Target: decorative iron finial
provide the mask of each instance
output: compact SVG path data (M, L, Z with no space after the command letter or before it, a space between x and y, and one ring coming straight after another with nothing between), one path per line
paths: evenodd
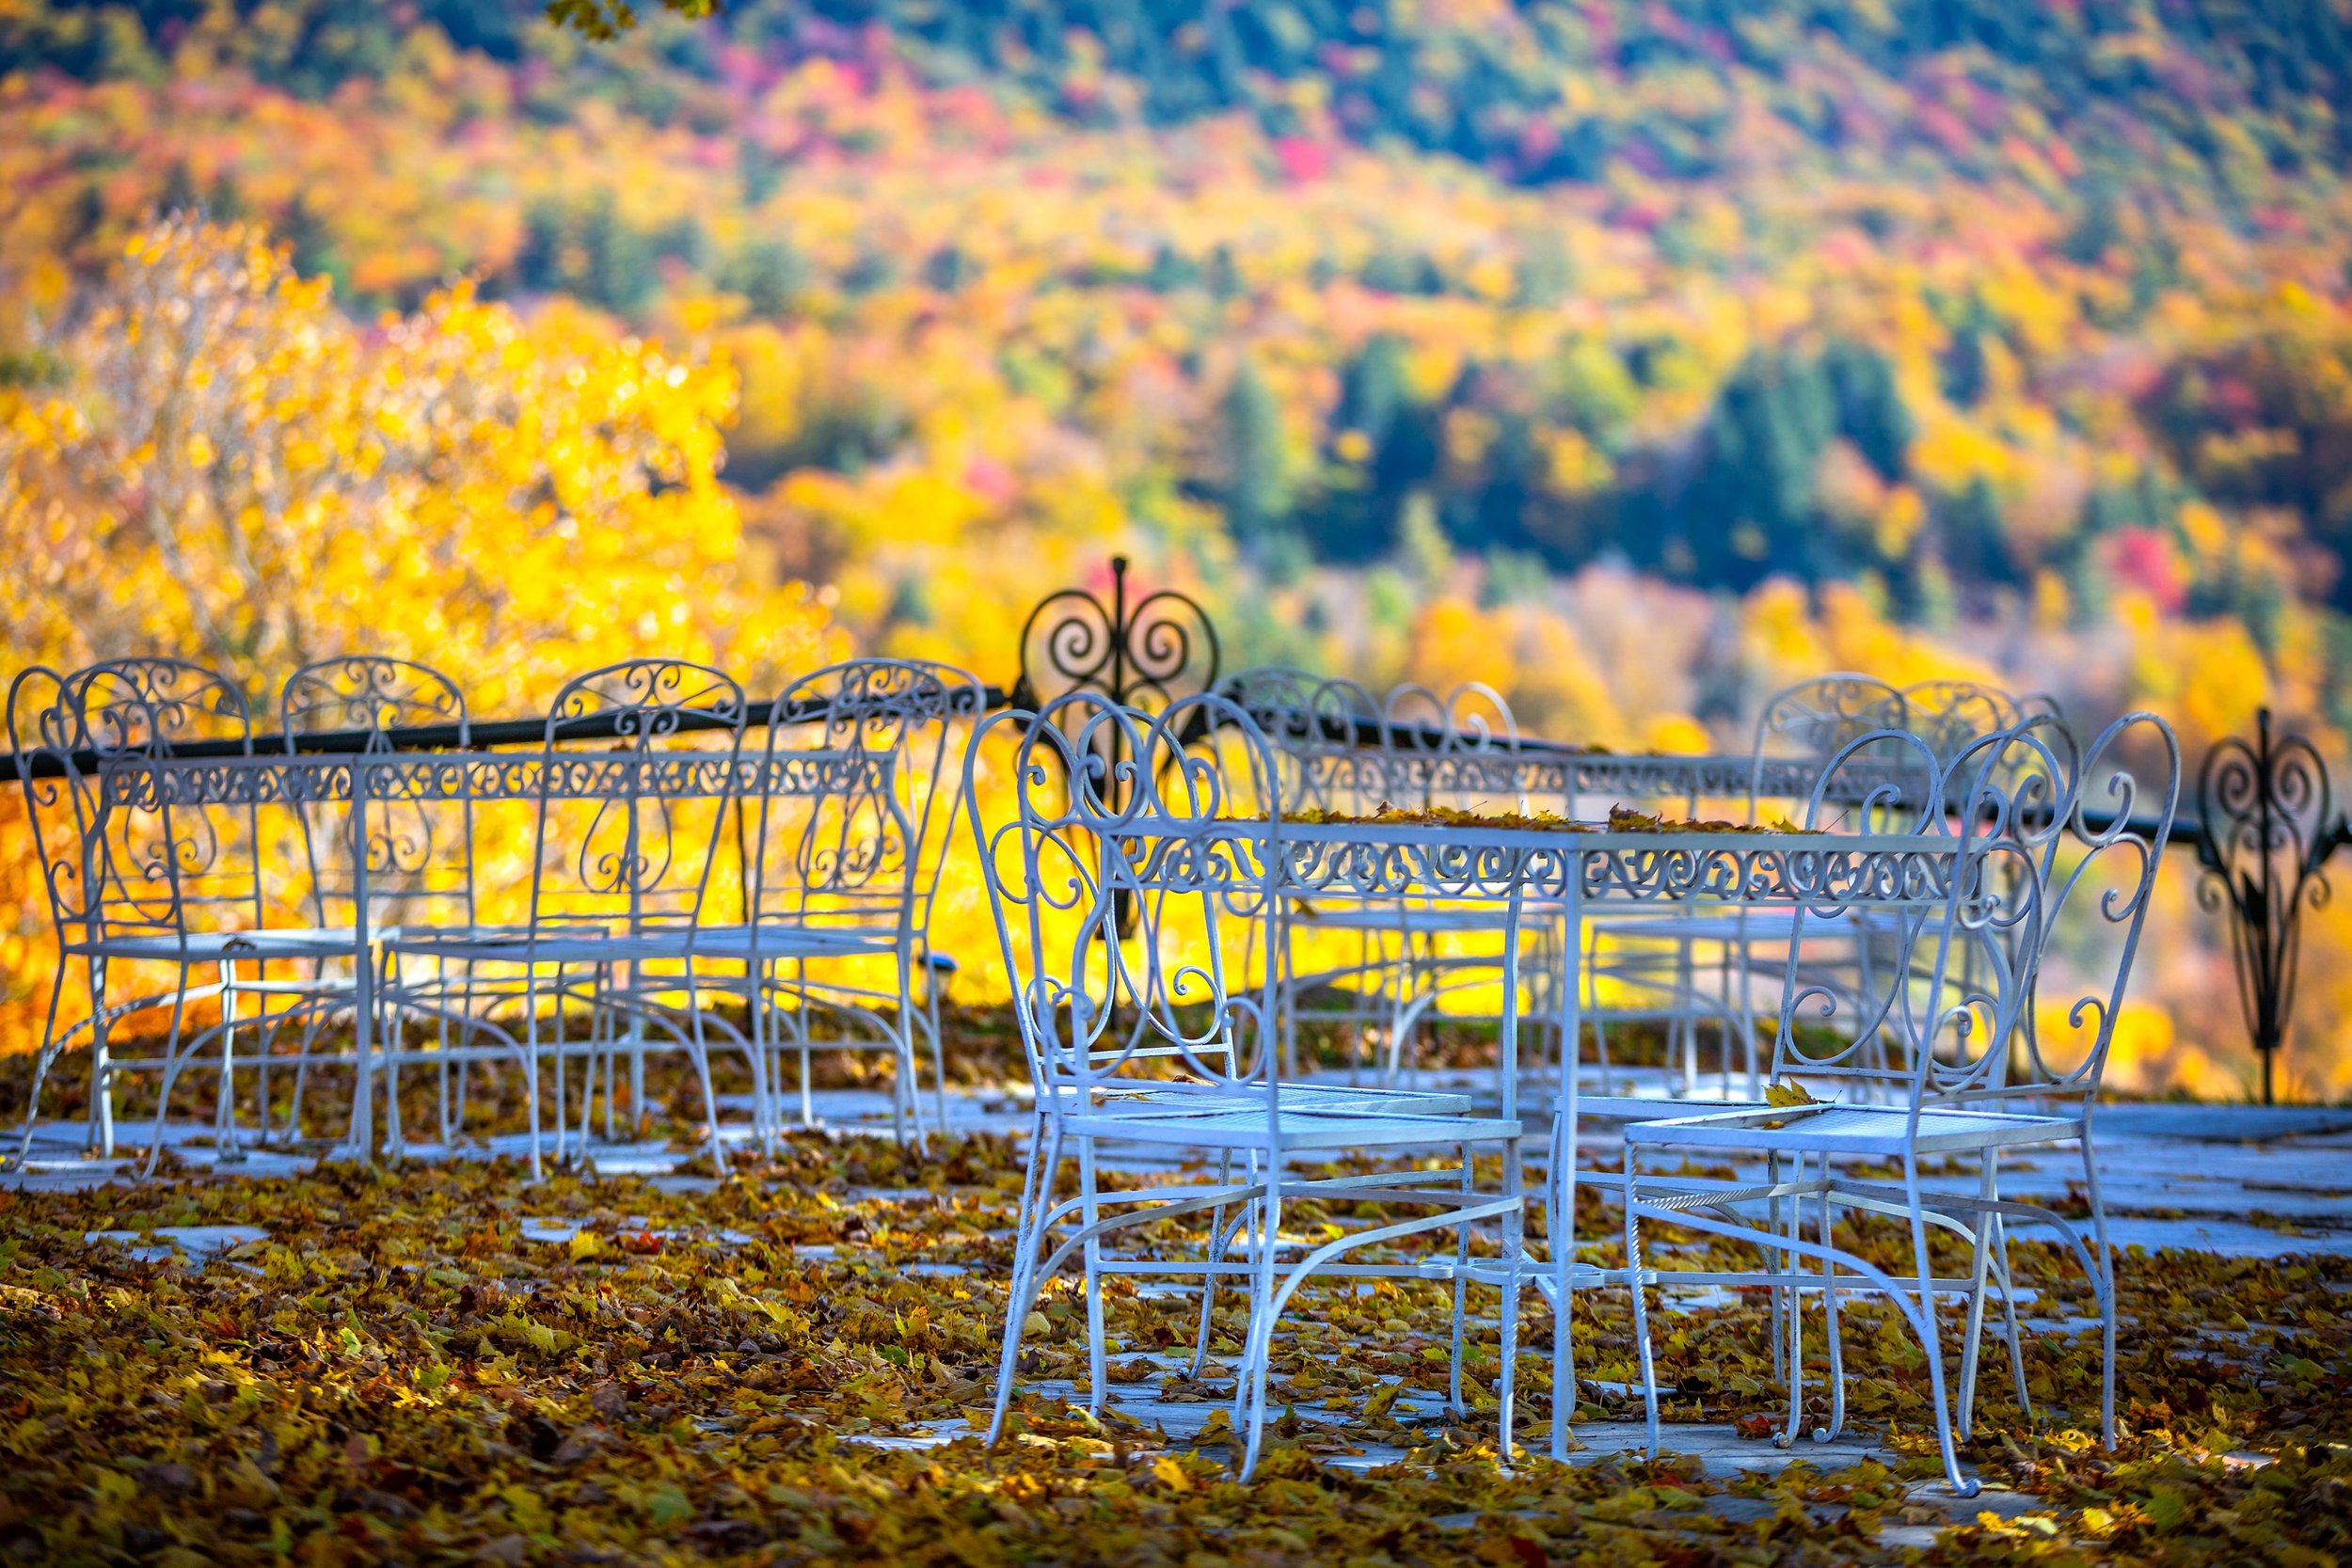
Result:
M1127 599L1127 557L1111 558L1112 591L1109 604L1081 588L1067 588L1047 596L1031 610L1020 636L1020 673L1010 699L1014 706L1034 709L1072 690L1095 689L1120 705L1154 708L1216 687L1220 649L1215 627L1204 610L1189 596L1172 590L1155 591L1130 606Z
M2206 875L2199 893L2202 907L2228 914L2242 1013L2261 1063L2263 1101L2274 1101L2275 1060L2286 1041L2298 975L2299 923L2303 908L2323 906L2330 893L2322 866L2339 841L2343 827L2333 820L2330 783L2324 760L2307 738L2292 734L2273 742L2270 709L2258 709L2255 740L2228 737L2209 750L2199 776L2199 802L2202 828L2197 849Z

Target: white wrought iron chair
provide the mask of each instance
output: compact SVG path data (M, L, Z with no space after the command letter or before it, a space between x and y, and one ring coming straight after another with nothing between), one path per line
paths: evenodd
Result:
M62 822L61 801L72 808L73 847L41 846L62 966L78 958L87 965L92 1016L61 1036L55 1029L56 992L33 1095L62 1045L86 1027L91 1036L91 1140L103 1156L115 1152L114 1080L131 1071L159 1073L156 1111L145 1167L151 1174L163 1148L172 1095L180 1076L216 1044L215 1153L224 1162L241 1157L234 1079L241 1031L265 1050L276 1029L314 1026L324 1013L350 1006L349 986L271 976L269 968L333 958L349 950L348 933L269 925L262 878L258 798L251 775L225 765L251 756L250 713L241 693L215 673L176 659L127 658L101 662L60 678L28 671L12 689L10 728L17 744L33 736L56 784L24 780L36 821ZM129 1017L163 1012L161 1047L151 1054L117 1052L117 1030ZM166 769L178 746L211 740L225 755L218 779ZM124 997L112 982L123 971L170 974L168 983ZM52 679L55 698L37 711L24 698ZM215 1006L217 1022L191 1021L190 1007Z
M1840 852L1839 840L1871 835L1951 833L1944 772L1920 738L1899 731L1879 731L1853 736L1822 763L1799 817L1806 832L1824 832L1823 856ZM1550 1265L1536 1280L1556 1305L1554 1382L1572 1407L1575 1370L1566 1304L1575 1290L1627 1278L1622 1272L1599 1272L1578 1260L1575 1197L1581 1187L1601 1185L1580 1172L1576 1160L1589 1133L1636 1123L1766 1103L1760 1094L1745 1101L1585 1093L1579 1075L1570 1074L1555 1099L1549 1152ZM1742 908L1689 924L1746 914L1783 930L1783 969L1771 979L1785 991L1794 963L1798 977L1854 1000L1852 1041L1858 1053L1880 1067L1901 1046L1884 1022L1861 1005L1872 982L1889 985L1909 959L1908 937L1919 917L1872 899L1867 887L1825 897L1810 915L1839 936L1841 947L1858 925L1874 923L1881 928L1872 949L1850 971L1823 976L1808 955L1810 933L1797 927L1793 907ZM1692 1178L1677 1190L1700 1193L1737 1189L1740 1183ZM1554 1425L1554 1456L1565 1456L1565 1423ZM1776 1292L1771 1304L1776 1326L1786 1304ZM1774 1331L1775 1373L1786 1338ZM1726 852L1737 854L1742 839L1724 838ZM1745 874L1726 872L1725 882L1740 886Z
M1471 1226L1501 1226L1503 1343L1514 1337L1519 1252L1518 1125L1500 1119L1310 1110L1279 1076L1269 944L1285 853L1275 753L1243 711L1216 695L1181 700L1154 718L1080 693L1033 714L999 713L982 727L1014 736L1013 800L1000 817L974 796L976 838L1036 1091L1035 1136L1016 1241L992 1440L1003 1432L1028 1312L1047 1280L1072 1257L1083 1259L1091 1399L1098 1410L1108 1390L1102 1280L1109 1273L1201 1278L1204 1325L1218 1279L1241 1281L1249 1318L1236 1380L1234 1426L1245 1437L1242 1474L1253 1468L1262 1442L1274 1324L1295 1291L1318 1274L1430 1277L1432 1266L1404 1259L1345 1262L1346 1256L1429 1231L1454 1230L1457 1254L1433 1272L1456 1282L1454 1400L1458 1410ZM1225 1164L1210 1183L1104 1192L1099 1181L1101 1152L1120 1148L1215 1152ZM1316 1243L1281 1235L1284 1203L1359 1199L1433 1211ZM1435 1148L1460 1149L1460 1168L1315 1180L1288 1174L1294 1160ZM1210 1217L1207 1253L1199 1261L1110 1250L1113 1236L1189 1213ZM1470 1155L1481 1146L1502 1152L1503 1192L1477 1191ZM1077 1162L1077 1196L1056 1201L1056 1180L1069 1158ZM1181 1069L1185 1082L1140 1079L1152 1064ZM1508 1443L1511 1396L1504 1388L1500 1419Z
M617 1062L656 1050L683 1050L700 1081L710 1153L723 1166L720 1107L708 1067L709 1011L696 960L707 891L729 810L738 797L745 702L740 687L723 672L686 661L654 657L619 663L575 678L561 689L548 715L539 761L529 919L519 927L439 929L411 922L383 942L390 970L382 991L387 1042L406 1060L438 1066L446 1058L515 1062L525 1074L531 1170L542 1174L541 1066L553 1066L556 1158L568 1148L569 1063L584 1061L576 1142L584 1153L599 1068L608 1108L619 1091ZM404 1026L410 1017L457 1031L460 1043L405 1047ZM747 1051L755 1107L767 1103L764 1063ZM566 1014L585 1012L587 1034L567 1037Z
M444 930L475 927L476 819L469 775L470 718L465 696L452 678L421 663L383 656L349 655L307 664L287 678L278 705L286 753L298 756L302 737L329 734L349 737L358 757L348 799L299 798L290 801L300 828L302 888L313 924L321 929L369 933L368 950L350 952L346 984L378 962L377 943L411 923ZM257 1094L266 1118L271 1069L291 1064L295 1073L286 1123L289 1137L299 1137L304 1090L310 1067L324 1061L350 1064L353 1053L322 1050L318 1030L310 1029L293 1058L266 1054L256 1060ZM449 1049L450 1014L438 1018L437 1130L441 1144L453 1143L465 1116L470 1062ZM376 769L360 778L366 761L394 753L393 731L418 732L426 742L453 749L449 764L428 782L421 772ZM399 1051L378 1059L386 1100L386 1135L392 1148L403 1145ZM462 992L463 973L444 971L435 976L435 990L449 997ZM332 974L323 963L316 977L324 983ZM374 1085L355 1085L355 1094L374 1092Z
M2012 1224L2048 1225L2082 1264L2098 1304L2102 1346L2101 1437L2114 1445L2115 1277L2090 1131L2098 1090L2179 791L2180 753L2169 725L2138 712L2110 724L2077 763L2059 725L2029 721L1969 749L1946 798L1961 849L1946 914L1912 934L1916 955L1877 1006L1913 1038L1900 1072L1867 1063L1851 1039L1800 1031L1799 1013L1840 1006L1837 995L1791 982L1783 1008L1775 1076L1856 1095L1852 1101L1745 1108L1629 1126L1622 1189L1629 1276L1664 1287L1678 1283L1675 1271L1644 1269L1641 1224L1667 1225L1756 1246L1768 1266L1736 1280L1823 1299L1832 1401L1827 1438L1846 1418L1840 1296L1864 1291L1887 1296L1927 1355L1936 1434L1948 1483L1963 1497L1978 1489L1960 1470L1955 1445L1970 1427L1989 1280L2005 1273L2006 1232ZM2000 1196L1997 1170L2003 1154L2072 1145L2082 1159L2092 1241L2052 1209ZM1794 1175L1742 1193L1696 1193L1643 1176L1643 1160L1672 1150L1769 1161ZM2055 937L2068 913L2109 927L2108 959L2062 1010L2046 998L2077 991L2052 961ZM1914 1271L1891 1275L1834 1237L1839 1214L1898 1218L1908 1227ZM1658 1393L1642 1291L1632 1291L1651 1450L1658 1443ZM1927 1244L1931 1227L1963 1234L1972 1250L1966 1276L1938 1277ZM1944 1360L1939 1300L1966 1303L1956 1405ZM1802 1310L1785 1313L1791 1437L1803 1414ZM1929 1162L1974 1162L1975 1182L1946 1188L1925 1168ZM2006 1334L2019 1402L2032 1408L2014 1313ZM2035 1019L2062 1011L2072 1041L2049 1039ZM1724 1212L1762 1203L1772 1212L1762 1226ZM1896 1103L1864 1103L1872 1086L1900 1089ZM2126 759L2155 769L2152 786L2126 771ZM1900 1180L1889 1183L1867 1167L1896 1164ZM1805 1207L1812 1208L1818 1240L1804 1236ZM2154 810L2134 818L2144 795Z
M840 790L759 789L744 856L747 920L707 929L698 949L705 961L738 963L755 980L755 1047L779 1076L783 1055L798 1056L802 1124L814 1125L809 1060L816 1050L881 1049L894 1055L893 1128L923 1134L915 1066L918 1041L930 1040L938 1123L946 1126L947 1105L938 990L943 959L930 946L930 916L961 800L965 747L987 704L982 685L966 672L927 661L858 659L828 667L794 682L774 704L763 765L770 772L818 751L875 766L840 768Z

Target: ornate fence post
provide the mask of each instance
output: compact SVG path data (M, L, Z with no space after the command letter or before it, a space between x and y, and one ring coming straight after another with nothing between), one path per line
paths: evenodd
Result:
M1111 558L1112 595L1108 604L1082 588L1068 588L1048 595L1035 606L1021 629L1019 676L1010 697L1012 705L1033 709L1073 689L1096 689L1120 705L1164 704L1215 687L1221 651L1216 630L1205 610L1189 596L1172 590L1154 591L1130 607L1127 600L1127 557Z
M2275 1066L2291 1021L2297 978L2301 911L2325 903L2329 890L2322 866L2343 836L2344 825L2333 819L2330 784L2325 761L2306 738L2293 734L2273 742L2270 710L2258 709L2255 740L2228 737L2208 751L2197 785L2201 827L2197 851L2205 874L2199 895L2201 905L2228 915L2242 1014L2261 1062L2263 1101L2273 1103Z
M1068 588L1048 595L1034 607L1021 630L1019 675L1009 697L1011 706L1035 710L1070 691L1093 690L1122 705L1159 707L1185 696L1215 689L1221 652L1214 624L1197 601L1174 590L1154 591L1130 605L1127 596L1127 558L1111 558L1112 592L1108 604L1082 588ZM1111 748L1120 745L1116 726L1106 732ZM1113 770L1122 759L1115 752L1104 760Z
M1068 692L1091 689L1122 705L1159 708L1185 696L1215 689L1221 648L1213 622L1198 601L1175 590L1156 590L1129 605L1126 557L1111 558L1112 588L1109 603L1082 588L1067 588L1048 595L1034 607L1021 629L1019 675L1009 698L1010 706L1035 711ZM1123 743L1120 727L1111 724L1100 732L1105 784L1116 790ZM1123 933L1131 928L1136 912L1123 890L1117 896L1117 924Z

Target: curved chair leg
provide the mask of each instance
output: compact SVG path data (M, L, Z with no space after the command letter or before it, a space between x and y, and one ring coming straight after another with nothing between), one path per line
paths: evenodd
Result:
M1521 1202L1503 1218L1503 1279L1499 1308L1500 1367L1498 1388L1498 1452L1500 1465L1507 1470L1513 1461L1520 1281L1525 1242L1521 1153L1518 1139L1507 1142L1504 1153L1504 1196Z
M398 1035L385 1036L383 1049L373 1057L373 1068L382 1077L386 1105L383 1135L388 1158L398 1159L405 1149L405 1132L401 1109L401 1070L405 1053L400 1049L403 1042Z
M2115 1253L2110 1243L2093 1149L2086 1124L2079 1145L2085 1174L2088 1203L2091 1212L2096 1267L2092 1282L2097 1294L2102 1317L2102 1390L2101 1426L2103 1446L2112 1452L2116 1442L2115 1400L2118 1322L2118 1295Z
M908 964L900 963L898 1014L893 1025L893 1044L897 1058L896 1073L900 1086L897 1091L905 1101L908 1119L912 1126L914 1146L919 1153L926 1148L926 1134L916 1067L915 1026Z
M1786 1366L1785 1379L1788 1396L1788 1417L1774 1445L1784 1450L1792 1448L1804 1424L1804 1394L1803 1295L1792 1288L1778 1296L1786 1316L1778 1325L1782 1347L1780 1358ZM1801 1192L1788 1197L1786 1236L1791 1243L1801 1240L1804 1222L1804 1199ZM1798 1255L1792 1247L1775 1253L1788 1273L1794 1275ZM1798 1186L1803 1186L1804 1160L1801 1154L1794 1163ZM1825 1259L1823 1265L1825 1278L1834 1267Z
M524 1018L525 1022L525 1042L521 1059L529 1120L531 1177L534 1183L542 1179L544 1170L542 1155L538 1022L536 1004L536 965L526 968Z
M802 1009L797 1022L798 1058L798 1080L803 1128L817 1126L813 1103L813 1053L808 1040L805 1009Z
M89 985L93 1016L90 1072L89 1140L102 1158L112 1158L116 1150L116 1132L113 1112L112 1073L108 1020L105 999L109 962L100 956L88 958Z
M162 1148L169 1101L182 1063L180 1043L183 1026L187 975L183 968L172 1006L163 1068L148 1150L142 1172L143 1179L153 1177Z
M753 1132L755 1145L763 1155L773 1156L781 1145L769 1073L770 1065L761 1027L755 986L747 986L747 1022L752 1032L743 1048L751 1082ZM695 1016L699 1028L702 1015L690 964L690 999L697 1002Z
M1648 1329L1647 1311L1640 1251L1639 1214L1636 1203L1636 1162L1629 1144L1624 1164L1624 1234L1633 1329L1643 1386L1647 1456L1655 1459L1660 1444L1659 1395Z
M1927 1237L1927 1226L1921 1212L1916 1158L1907 1156L1904 1163L1906 1198L1910 1211L1910 1230L1917 1273L1916 1294L1919 1308L1915 1325L1927 1357L1931 1385L1930 1394L1938 1444L1948 1480L1960 1495L1974 1495L1978 1486L1962 1476L1955 1446L1952 1414L1941 1350L1940 1326L1935 1299L1932 1266Z
M1281 1170L1270 1164L1265 1173L1265 1196L1262 1207L1263 1223L1251 1279L1250 1323L1243 1365L1238 1370L1236 1389L1247 1396L1247 1420L1242 1429L1246 1446L1237 1475L1245 1482L1252 1473L1262 1447L1272 1337L1275 1316L1273 1277L1275 1247L1279 1224Z
M1099 1240L1090 1237L1084 1243L1084 1288L1089 1343L1089 1409L1099 1415L1107 1394L1106 1330ZM1097 1173L1094 1139L1082 1139L1078 1149L1082 1201L1081 1224L1091 1228L1101 1219L1097 1193Z
M1552 1358L1552 1417L1550 1456L1558 1464L1567 1461L1570 1425L1577 1406L1577 1387L1572 1331L1572 1275L1576 1246L1576 1152L1567 1117L1556 1113L1551 1135L1549 1178L1551 1197L1548 1229L1555 1288Z
M235 1131L235 1101L236 1037L238 1022L236 974L234 961L225 960L219 965L222 1013L219 1080L216 1092L214 1123L215 1163L225 1164L242 1163L244 1156Z
M2008 1262L2006 1219L1996 1214L1994 1221L1994 1263L1997 1270L2003 1307L2005 1332L2014 1391L2020 1407L2030 1421L2037 1418L2029 1386L2024 1355L2013 1274Z
M1788 1376L1785 1314L1793 1307L1794 1292L1776 1283L1769 1289L1767 1299L1767 1329L1772 1350L1774 1378L1785 1383ZM1782 1204L1802 1200L1776 1196L1768 1203L1767 1228L1776 1231L1782 1227ZM1767 1183L1777 1189L1781 1180L1781 1155L1776 1149L1766 1154ZM1784 1272L1793 1273L1795 1259L1783 1255Z
M1247 1419L1250 1389L1249 1371L1251 1348L1263 1315L1263 1303L1258 1293L1259 1274L1272 1255L1271 1232L1264 1228L1266 1211L1263 1202L1253 1196L1239 1206L1244 1223L1239 1231L1248 1253L1242 1359L1236 1365L1231 1417L1238 1431ZM1270 1164L1262 1171L1258 1151L1252 1150L1247 1155L1246 1169L1253 1180L1263 1176L1269 1187L1279 1179Z
M943 1134L950 1130L949 1094L945 1066L944 1033L941 1012L941 992L944 983L938 971L929 962L930 955L926 949L924 968L924 1007L932 1052L937 1121Z
M1456 1419L1466 1418L1468 1412L1464 1395L1463 1367L1466 1348L1468 1275L1470 1257L1470 1227L1466 1224L1458 1227L1451 1333L1451 1364L1449 1385L1449 1409ZM1467 1144L1461 1146L1462 1170L1460 1186L1466 1196L1475 1190L1471 1146Z
M1008 1317L1000 1352L1000 1368L993 1410L987 1439L992 1446L1000 1439L1009 1405L1027 1306L1033 1295L1033 1279L1044 1243L1044 1217L1050 1209L1054 1171L1060 1160L1063 1135L1058 1123L1041 1116L1033 1128L1030 1170L1024 1188L1024 1217L1015 1237L1013 1270L1008 1292Z
M1957 1432L1963 1442L1970 1436L1981 1356L1981 1340L1996 1217L1989 1209L1979 1212L1972 1228L1971 1283L1959 1373ZM1989 1148L1980 1155L1979 1197L1989 1203L1998 1196L1994 1167L1997 1152Z
M565 1036L565 966L560 963L555 967L555 981L552 990L551 1024L554 1037L550 1046L554 1072L553 1109L555 1119L552 1160L559 1168L567 1162L568 1117L568 1063ZM600 963L591 967L591 1024L604 1005L608 968Z
M1846 1374L1843 1360L1840 1302L1835 1263L1825 1260L1823 1295L1825 1324L1825 1344L1832 1405L1828 1426L1815 1430L1817 1442L1831 1442L1844 1431L1847 1404ZM1833 1248L1835 1213L1828 1188L1828 1159L1824 1155L1820 1168L1824 1190L1820 1201L1820 1239L1825 1254Z
M632 1050L628 1054L629 1077L631 1116L635 1128L635 1135L642 1136L647 1124L645 1074L645 1053L642 1050Z
M728 1168L728 1162L721 1132L719 1108L709 1067L706 1032L698 990L690 966L687 981L691 1056L704 1098L708 1146L716 1174L723 1178Z
M1204 1370L1213 1327L1213 1311L1218 1290L1218 1275L1213 1271L1244 1221L1237 1212L1229 1229L1224 1206L1212 1210L1209 1237L1204 1260L1211 1268L1204 1272L1200 1311L1194 1355L1186 1376L1197 1381ZM1230 1180L1232 1150L1219 1151L1216 1180L1220 1187Z

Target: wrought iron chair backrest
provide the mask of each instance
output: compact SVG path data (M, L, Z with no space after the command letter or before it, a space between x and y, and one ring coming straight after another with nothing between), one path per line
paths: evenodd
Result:
M1524 809L1518 726L1506 701L1489 686L1470 682L1442 695L1422 685L1404 683L1377 700L1368 689L1345 677L1320 677L1280 666L1246 671L1227 683L1224 692L1260 725L1283 763L1284 798L1294 808L1368 816L1385 806L1412 809L1446 806L1470 810Z
M90 873L80 809L72 796L80 776L61 765L44 774L30 764L38 757L65 759L70 753L67 719L60 705L65 677L47 666L33 666L20 672L10 683L6 712L9 747L19 759L19 777L32 840L60 948L75 937L87 921Z
M973 674L943 664L914 660L859 659L826 667L794 683L778 699L766 742L769 766L797 751L822 751L878 765L836 769L827 776L842 784L813 796L761 794L748 865L757 914L866 925L884 919L912 936L927 931L931 903L952 845L953 819L961 807L963 751L987 705L984 689ZM780 722L786 714L805 717L803 722Z
M220 673L186 661L164 657L135 657L101 661L74 672L65 679L59 705L73 727L65 744L105 756L129 753L170 757L177 747L198 741L225 742L249 752L252 735L250 709L243 694Z
M469 743L469 714L463 692L448 675L420 663L384 656L350 655L307 664L288 677L281 690L279 707L287 751L294 753L297 736L337 731L363 732L362 749L371 754L393 750L390 730L450 725L456 731L455 750L465 751Z
M1483 682L1466 682L1442 694L1424 685L1406 681L1391 689L1382 705L1395 750L1430 752L1444 755L1517 751L1519 738L1515 717L1502 694Z
M228 745L240 756L251 754L251 712L242 693L220 673L177 658L136 657L99 661L63 678L52 727L62 738L61 751L91 758L96 766L70 769L85 843L90 852L87 913L95 935L176 936L205 929L255 929L264 924L257 794L252 789L215 791L199 784L183 790L176 774L137 764L171 761L180 747L199 741Z
M531 931L587 924L607 929L691 928L700 918L730 805L738 794L746 703L740 686L721 670L674 658L644 658L614 664L574 678L561 689L546 721L534 847Z
M347 925L356 913L359 869L364 866L373 928L407 919L470 925L474 920L475 832L472 793L466 786L470 717L463 693L451 678L424 665L388 657L355 655L307 664L289 677L280 692L279 713L286 752L296 755L298 736L325 732L362 731L361 756L352 763L353 800L296 800L313 919L321 927ZM365 759L392 752L389 730L426 726L452 727L455 745L437 787L421 791L421 776L365 768Z
M1226 682L1224 694L1255 721L1275 749L1282 773L1283 798L1295 809L1364 815L1397 798L1400 788L1384 707L1369 689L1348 677L1325 677L1287 667L1262 667L1243 672Z
M1858 673L1835 673L1795 683L1768 697L1756 719L1751 750L1748 820L1767 823L1774 813L1767 804L1778 799L1764 790L1767 761L1790 755L1823 765L1837 757L1841 775L1850 778L1860 772L1874 752L1903 766L1894 742L1880 739L1863 752L1849 752L1850 743L1866 735L1898 734L1906 730L1906 706L1901 693L1886 682ZM1807 802L1797 800L1786 802L1791 811Z
M1901 689L1905 709L1904 726L1927 738L1939 756L1955 754L1971 740L2036 718L2063 725L2064 715L2058 700L2049 693L2030 693L2021 696L1994 686L1965 679L1940 679L1915 683Z
M1392 689L1383 703L1400 788L1395 803L1485 812L1526 810L1519 730L1507 702L1491 686L1469 681L1442 694L1410 682Z
M2050 948L2055 919L2079 882L2058 855L2058 842L2080 818L2083 770L2064 728L2044 715L1975 739L1951 757L1935 759L1922 737L1906 737L1935 779L1914 832L1949 845L1948 854L1911 860L1912 893L1942 894L1935 910L1890 902L1884 924L1895 950L1876 970L1877 982L1842 989L1800 978L1798 955L1809 911L1801 911L1790 956L1772 1074L1851 1084L1857 1098L1903 1098L1915 1109L2095 1085L2097 1042L2074 1067L2054 1077L2037 1056L2031 1021L2042 965ZM2113 910L2135 942L2148 885L2141 880ZM1882 736L1862 736L1848 745L1855 753L1882 744ZM1889 807L1908 816L1912 806L1890 788ZM2153 854L2132 864L2153 878ZM2131 834L2099 847L2106 854Z
M2096 1098L2112 1047L2161 859L2178 806L2183 758L2177 737L2165 720L2139 710L2113 721L2084 750L2071 794L2049 825L2042 949L2037 956L2017 1040L1997 1093L2004 1096Z
M1033 715L1012 710L990 717L980 738L1002 726L1013 744L1010 798L975 795L974 826L983 877L1012 985L1014 1012L1042 1103L1059 1104L1154 1058L1213 1082L1271 1085L1269 910L1282 853L1279 760L1262 730L1239 705L1217 694L1180 699L1156 715L1073 692ZM1106 726L1120 732L1115 745L1100 735Z
M1945 798L1947 783L1956 778L1963 794L1975 799L1986 759L1957 768L1935 757L1923 739L1902 731L1878 730L1852 736L1829 756L1805 808L1803 825L1819 832L1826 823L1914 832L1923 851L1879 858L1862 850L1862 886L1843 888L1819 911L1801 903L1790 938L1771 1075L1836 1085L1834 1099L1883 1100L1902 1093L1916 1078L1918 1065L1935 1049L1940 1020L1972 1018L1986 998L1970 990L1971 969L1952 937L1963 921L1988 841L1972 835L1980 826ZM1843 913L1874 901L1883 907L1873 942L1878 967L1837 985L1804 974L1802 957L1813 923L1823 914ZM1900 778L1867 787L1859 802L1840 774L1857 763L1877 775L1893 754L1909 756Z

